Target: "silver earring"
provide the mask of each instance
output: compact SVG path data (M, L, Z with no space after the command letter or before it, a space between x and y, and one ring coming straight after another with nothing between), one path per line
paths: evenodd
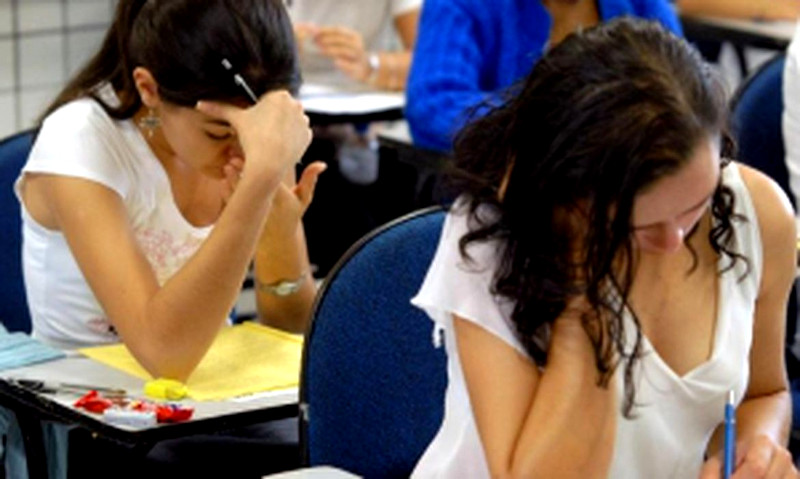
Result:
M152 138L155 130L161 125L161 121L155 112L154 108L149 108L148 113L139 120L138 124L141 129L146 133L148 138Z

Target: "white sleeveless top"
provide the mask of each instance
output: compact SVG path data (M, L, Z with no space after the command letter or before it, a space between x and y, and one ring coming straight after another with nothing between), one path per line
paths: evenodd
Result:
M124 203L133 233L161 285L174 274L196 251L211 231L211 227L196 227L187 222L175 204L168 177L132 120L118 121L108 116L95 100L84 98L66 104L47 117L43 124L15 188L19 198L21 185L27 173L43 173L80 178L96 182L116 192ZM32 319L33 337L60 348L67 349L121 341L79 268L62 233L44 228L29 215L23 204L23 270L28 303ZM112 105L118 100L109 86L101 90L102 98Z
M723 169L723 182L735 192L735 211L746 217L747 222L734 222L735 240L734 250L744 255L750 260L750 273L739 282L747 267L743 261L721 275L718 282L718 312L711 358L680 377L665 364L645 337L643 343L644 355L635 371L636 402L635 419L626 419L620 411L609 478L690 478L698 476L709 438L724 416L724 405L728 391L733 390L738 401L743 397L749 380L749 361L755 304L759 289L762 266L762 246L756 214L748 191L740 176L738 166L734 163ZM435 323L434 339L443 331L448 361L448 384L446 392L444 418L440 429L417 465L412 478L489 478L489 472L474 419L455 343L452 316L456 314L482 327L528 357L510 319L511 303L498 303L489 292L494 269L494 247L489 243L471 244L468 251L476 264L466 264L459 253L458 240L469 230L465 214L451 211L447 216L436 255L421 288L412 303L425 310ZM629 316L625 318L629 345L635 334L632 320ZM619 396L623 397L623 375L617 374L615 383ZM720 267L730 264L724 255L720 260Z

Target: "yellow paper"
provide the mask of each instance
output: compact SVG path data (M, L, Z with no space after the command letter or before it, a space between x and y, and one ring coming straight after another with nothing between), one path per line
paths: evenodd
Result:
M267 391L295 387L299 384L303 337L251 322L246 322L239 325L223 328L202 360L187 382L189 397L198 401L227 399L233 397ZM81 353L93 359L146 380L154 379L133 357L123 344L80 349Z

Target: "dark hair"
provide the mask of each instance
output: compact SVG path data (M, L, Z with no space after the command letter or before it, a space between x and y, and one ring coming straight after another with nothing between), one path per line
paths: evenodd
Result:
M545 364L551 327L573 297L585 296L594 314L585 314L581 321L594 347L600 385L606 386L615 368L624 362L625 394L624 413L629 416L634 405L633 366L641 355L641 331L636 316L626 305L635 266L631 220L634 198L660 179L684 166L703 138L719 136L724 159L733 145L726 133L726 93L722 81L691 45L654 23L630 19L619 19L571 35L545 55L523 82L512 89L509 99L463 129L456 137L453 156L460 175L455 181L467 200L470 230L460 241L461 255L469 259L467 247L471 242L496 241L499 261L494 273L492 292L499 300L513 302L512 317L524 346L538 364ZM725 271L742 259L749 269L748 259L733 250L732 221L742 219L733 213L733 192L720 182L712 198L713 226L708 240L716 252L729 258ZM636 342L626 345L623 315L628 309L636 325ZM510 169L502 198L497 191Z
M300 79L291 24L281 0L207 0L200 2L192 0L120 0L111 26L99 50L66 86L46 110L41 119L62 105L77 98L88 96L95 98L114 119L131 118L142 105L132 77L134 67L141 66L147 68L158 83L159 95L167 102L181 106L192 107L201 99L246 102L246 93L233 81L233 73L223 68L222 59L229 59L234 71L241 75L257 95L276 89L285 88L295 92L299 85ZM97 86L109 82L121 99L118 107L108 105L99 99L95 91Z

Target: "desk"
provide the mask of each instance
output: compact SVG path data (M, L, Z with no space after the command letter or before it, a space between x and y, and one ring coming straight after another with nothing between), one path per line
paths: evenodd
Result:
M793 37L796 27L796 21L775 21L745 20L700 16L680 15L685 36L691 40L704 40L724 42L729 42L735 45L775 50L782 50L786 48Z
M315 83L306 83L300 89L299 98L313 125L323 125L337 123L367 123L379 121L389 121L403 118L403 109L405 105L405 92L386 92L355 85L338 85L332 86Z
M134 397L141 395L144 381L108 366L71 352L67 358L0 372L0 403L17 414L26 448L30 478L47 477L46 465L39 421L48 420L82 427L100 436L138 449L145 453L159 441L290 417L297 414L298 393L296 388L257 395L249 398L201 402L185 400L180 403L195 408L192 420L184 423L159 425L147 428L136 428L111 425L103 421L101 416L74 408L72 404L79 396L65 393L51 394L41 394L9 384L8 379L38 379L46 381L105 386L125 389Z

